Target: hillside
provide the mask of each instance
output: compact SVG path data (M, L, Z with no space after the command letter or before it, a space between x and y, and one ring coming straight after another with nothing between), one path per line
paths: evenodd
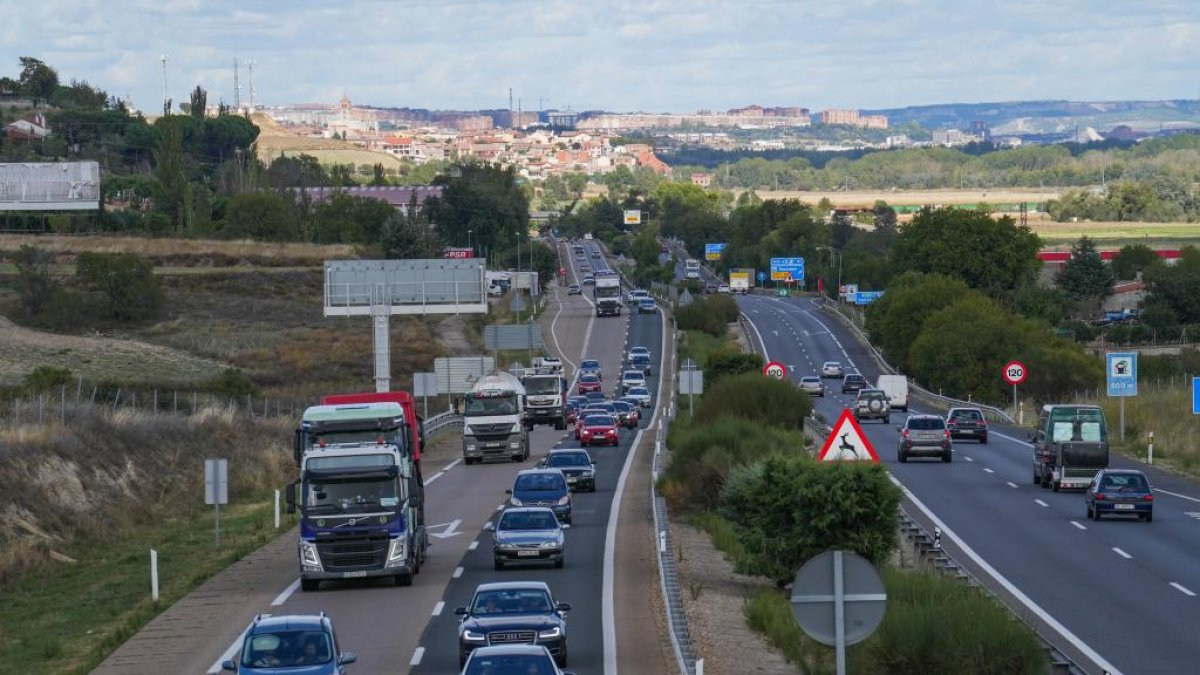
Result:
M1063 100L951 103L888 109L862 110L863 114L884 114L895 128L914 122L928 129L949 128L968 129L975 120L985 121L993 130L1001 132L1045 133L1060 132L1077 125L1105 130L1123 124L1138 130L1151 131L1163 128L1200 128L1200 100L1075 102Z
M316 157L321 164L351 164L356 165L382 163L386 168L402 166L402 161L394 155L362 149L354 144L343 140L328 138L317 138L300 136L281 126L268 115L261 113L253 113L250 120L259 128L260 133L255 143L259 158L269 163L283 154L296 155L303 153Z

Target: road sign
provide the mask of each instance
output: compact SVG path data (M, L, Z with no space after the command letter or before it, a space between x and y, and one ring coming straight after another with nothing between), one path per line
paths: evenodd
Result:
M707 243L705 246L705 259L709 261L719 261L727 245L726 243Z
M1106 353L1106 365L1108 397L1138 396L1137 369L1137 352L1126 352L1122 353Z
M629 225L641 224L641 210L624 210L624 224Z
M785 379L787 370L785 365L776 361L772 361L763 366L763 372L764 376L781 381Z
M884 291L860 291L855 293L851 299L854 304L861 305L866 305L878 299L883 295Z
M843 460L880 462L879 458L868 439L855 419L850 409L846 407L838 419L818 456L818 461L839 461Z
M756 275L757 281L761 283L765 282L767 278L767 273L764 271L758 271Z
M1192 381L1192 415L1200 415L1200 377L1194 377Z
M1005 364L1002 374L1005 383L1014 386L1021 384L1026 380L1028 373L1026 366L1021 361L1012 360Z
M770 270L772 280L790 282L802 283L805 279L805 259L800 257L788 258L770 258Z
M228 461L224 459L205 459L205 505L228 504Z
M839 675L845 672L845 647L863 641L876 630L885 614L887 596L882 580L875 567L867 560L851 552L835 550L822 553L809 560L795 576L791 599L793 617L808 635L822 644L836 647L836 664Z

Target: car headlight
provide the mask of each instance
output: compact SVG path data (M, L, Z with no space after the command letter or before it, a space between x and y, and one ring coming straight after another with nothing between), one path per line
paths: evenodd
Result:
M561 506L568 505L571 500L569 493L568 495L565 495L558 500L557 504Z
M320 561L316 545L309 543L301 543L301 556L302 566L306 569L310 569L313 571L322 571L323 567Z
M560 637L562 635L562 631L559 626L555 626L548 630L541 631L537 634L539 639L551 639Z
M404 563L407 559L407 540L403 538L397 538L390 542L386 566L395 566Z
M467 641L482 641L486 640L486 635L481 632L469 630L465 630L462 635L463 639Z
M589 469L587 470L582 471L581 476L584 477L593 477L594 475L594 471Z
M509 445L511 449L515 449L519 448L520 444L519 442L510 442Z
M468 444L467 446L467 450L472 452L476 450L476 445L472 444Z
M511 428L510 433L518 433L521 431L521 427L520 423L514 423L513 427Z
M518 497L512 496L514 497L510 497L510 502L512 506L517 507L522 507L522 502Z
M561 542L557 541L548 541L539 543L539 548L545 549L549 549L556 548L561 546Z
M496 548L502 550L513 550L517 548L516 544L504 542L496 542Z

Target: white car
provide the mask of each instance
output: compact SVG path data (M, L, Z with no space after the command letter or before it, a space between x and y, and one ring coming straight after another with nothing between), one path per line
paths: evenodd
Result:
M629 358L638 355L644 355L648 357L652 355L648 347L640 346L635 346L629 349Z
M844 369L840 362L834 361L825 361L821 368L821 378L839 378L844 377Z
M821 378L814 376L803 376L799 382L799 388L810 395L824 397L825 392L825 388Z
M648 389L642 385L638 387L632 387L625 392L624 398L637 401L638 405L643 408L649 408L651 405L651 395Z
M718 293L726 293L726 294L730 293L730 288L728 284L720 284L718 287Z
M641 388L645 388L646 383L644 371L640 370L626 370L623 374L621 382L621 386L623 391L627 392L631 389L636 387Z

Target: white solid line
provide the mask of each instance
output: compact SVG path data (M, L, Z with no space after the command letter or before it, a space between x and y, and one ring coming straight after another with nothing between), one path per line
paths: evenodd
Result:
M299 588L301 581L298 577L271 602L271 606L279 606L285 603L290 596Z
M1154 488L1154 491L1187 500L1195 502L1200 503L1200 499L1165 490Z
M983 470L988 473L994 473L994 470L985 467Z
M472 551L476 550L479 544L478 540L475 540L470 543L468 547L468 550Z
M239 634L232 644L226 650L210 667L206 672L210 675L222 672L221 664L227 660L231 660L236 652L240 649L243 640L244 634Z
M906 497L966 555L985 573L991 577L1019 602L1032 612L1045 624L1110 675L1122 675L1120 671L1038 605L972 549L951 529L943 522L909 490L892 475L891 481L901 488Z
M420 665L424 655L425 651L425 647L417 647L410 661L410 666L416 666Z
M444 470L435 474L424 481L424 485L427 486L445 474Z
M445 472L450 470L462 461L462 458L460 457L449 464L443 467L441 472Z
M1086 531L1087 527L1076 521L1073 520L1069 522L1073 525L1073 526L1082 531Z
M764 360L771 361L761 333L757 327L751 319L743 313L742 316L744 316L758 338Z
M432 616L440 616L443 610L445 605L445 601L438 601L435 605L432 611Z
M1011 487L1017 490L1018 486L1018 485L1010 481L1007 481L1006 484Z
M452 574L452 578L460 578L465 570L461 565L455 568Z
M1193 592L1180 584L1176 582L1170 582L1170 585L1190 597L1195 597L1196 593Z
M1117 547L1112 547L1112 550L1122 557L1126 559L1130 559L1133 557L1121 549Z
M1044 501L1040 499L1035 499L1034 502L1043 507L1047 507L1050 505Z

